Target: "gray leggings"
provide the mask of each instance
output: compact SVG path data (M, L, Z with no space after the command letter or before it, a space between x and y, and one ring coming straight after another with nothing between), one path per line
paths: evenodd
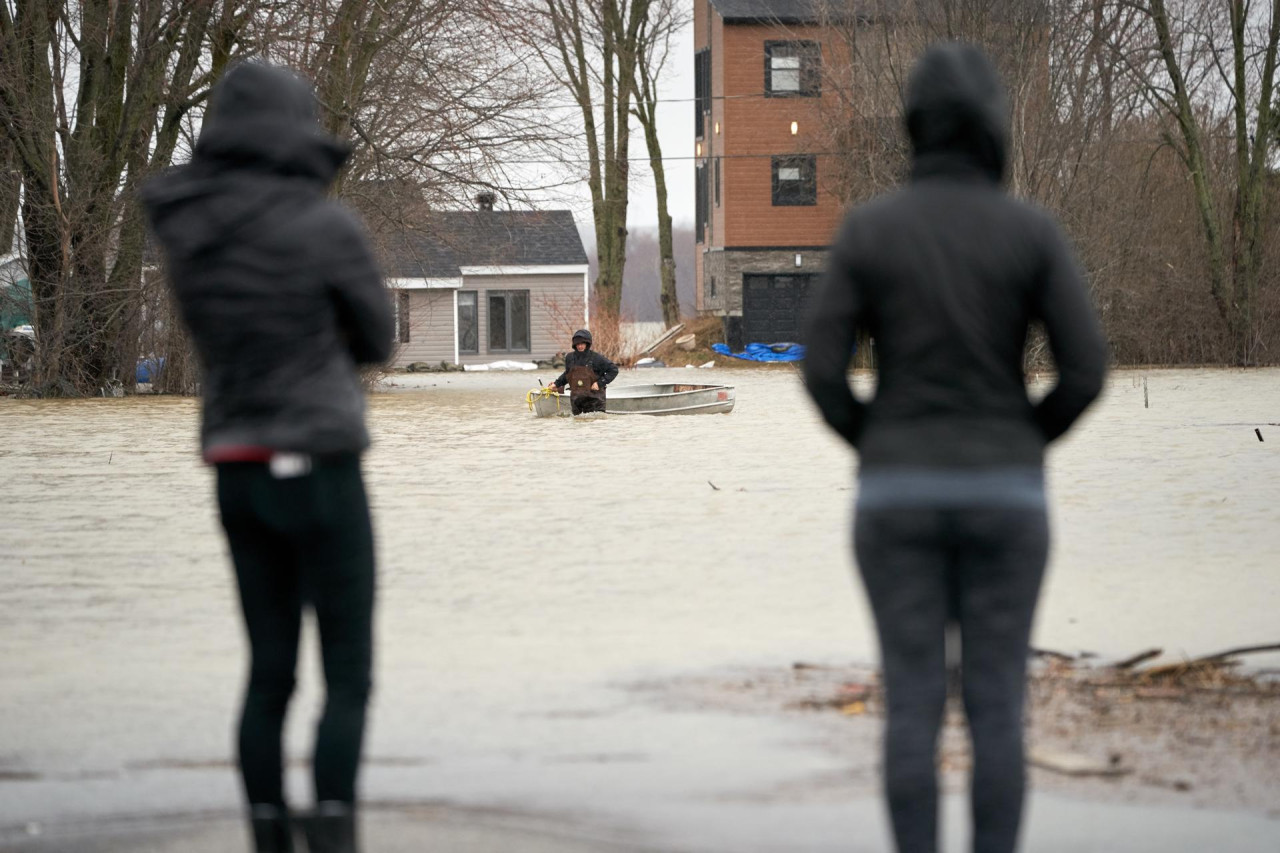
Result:
M974 752L971 792L974 853L1010 853L1016 848L1025 788L1022 720L1029 635L1048 550L1048 527L1044 507L901 508L859 509L855 523L855 550L859 568L876 618L887 697L884 783L899 853L934 853L938 848L936 749L947 693L945 638L948 624L958 624L961 639L962 695Z

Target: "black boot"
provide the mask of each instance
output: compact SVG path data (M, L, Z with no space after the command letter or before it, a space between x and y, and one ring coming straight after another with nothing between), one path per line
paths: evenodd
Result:
M250 808L250 821L253 844L253 848L256 853L293 853L294 849L290 818L287 810L273 805L255 804Z
M356 816L352 804L332 801L327 801L318 804L314 813L303 820L309 853L357 853Z

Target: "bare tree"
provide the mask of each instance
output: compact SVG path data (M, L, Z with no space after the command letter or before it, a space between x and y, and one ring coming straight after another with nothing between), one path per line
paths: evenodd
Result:
M529 44L534 47L563 90L569 93L581 116L588 161L587 180L591 195L599 265L595 291L604 311L616 315L619 310L625 259L627 209L630 185L629 158L632 105L636 88L636 69L642 53L641 33L648 23L653 0L531 0L523 7L527 15L534 15L535 26L521 27Z
M1041 137L1036 131L1043 125L1049 80L1054 68L1049 62L1049 4L1006 0L872 0L871 4L849 0L823 0L819 13L831 35L835 61L823 64L829 85L825 88L834 93L836 108L826 111L827 135L835 150L849 152L836 179L836 192L850 200L868 198L897 184L905 174L907 152L901 126L907 77L913 64L929 44L947 40L967 41L982 47L998 67L1009 88L1014 131L1009 180L1012 191L1024 195L1039 159L1027 156L1024 142Z
M564 153L562 132L547 116L545 105L553 93L541 61L528 45L511 39L511 11L503 0L393 0L314 0L295 6L267 51L270 58L298 68L316 81L327 130L353 144L353 152L336 190L358 205L376 230L392 232L427 228L431 210L456 206L479 190L490 191L518 205L547 187L532 184L527 170L512 167L528 159L560 158Z
M42 394L91 394L110 385L132 384L145 230L131 193L141 180L172 157L185 118L232 55L254 12L251 0L132 0L0 0L0 123L13 146L22 183L21 214L33 300L37 358L35 387Z
M380 202L388 220L404 224L408 207L424 208L477 184L518 198L523 188L503 180L502 155L554 141L538 108L548 89L527 72L538 61L526 53L490 49L500 35L501 0L106 0L0 0L0 227L16 197L6 179L12 162L20 180L21 218L33 291L37 356L34 391L43 394L90 394L131 385L138 352L168 351L170 366L191 363L159 278L142 279L146 231L133 193L142 180L191 150L211 85L234 58L254 57L283 62L316 79L326 128L353 141L356 150L344 179ZM414 187L414 193L384 195L369 190L370 181ZM168 388L190 391L192 372Z
M15 146L6 133L0 136L0 256L9 253L13 247L20 196L20 182L17 167Z
M1280 44L1280 0L1256 7L1249 0L1193 1L1174 5L1162 0L1141 0L1135 5L1150 22L1152 39L1144 52L1119 54L1127 60L1127 68L1139 78L1152 105L1175 122L1177 130L1164 138L1177 151L1192 185L1207 254L1210 292L1231 337L1235 364L1255 363L1262 340L1256 314L1261 288L1269 284L1263 268L1268 237L1268 183L1272 181L1272 158L1275 145L1277 48ZM1224 174L1228 184L1223 188L1229 212L1224 215L1214 174ZM1214 145L1215 139L1227 139L1229 147Z
M677 291L672 222L669 209L665 170L657 128L658 82L669 54L672 36L692 20L689 11L678 0L655 0L642 24L638 39L638 56L635 71L635 85L636 97L633 112L643 130L654 180L657 206L661 288L659 299L664 323L669 327L679 322L681 313Z
M901 117L906 76L921 51L934 40L961 39L978 44L993 58L1009 86L1012 121L1008 174L1010 191L1044 205L1061 217L1080 251L1116 357L1123 362L1192 363L1252 363L1277 335L1273 240L1278 224L1268 197L1274 194L1274 133L1255 134L1255 128L1275 128L1274 12L1241 4L1181 3L1175 17L1166 0L1063 0L1029 5L1009 0L921 0L851 5L848 0L828 0L827 11L836 51L843 56L827 70L838 106L825 116L826 145L840 153L832 189L852 203L888 190L905 177L906 149ZM1171 22L1161 38L1160 11Z

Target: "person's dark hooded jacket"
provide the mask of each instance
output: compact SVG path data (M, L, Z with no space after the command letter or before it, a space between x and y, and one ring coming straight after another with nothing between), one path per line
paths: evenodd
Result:
M356 365L383 362L391 353L394 315L359 221L341 205L326 198L326 190L347 156L348 148L323 132L316 120L314 94L304 81L284 69L248 63L233 67L216 86L191 162L150 182L143 191L144 206L166 257L173 290L203 367L203 419L201 437L206 456L216 457L220 449L248 447L322 454L360 451L370 443L364 423L364 398Z
M855 209L848 216L833 244L827 273L811 308L806 334L805 382L827 423L858 450L862 469L890 466L925 467L1040 466L1046 443L1062 435L1100 392L1107 361L1105 344L1077 262L1056 222L1043 210L1008 197L1001 185L1006 160L1008 116L1004 92L998 76L980 50L951 43L931 48L918 64L909 83L906 122L913 149L911 179L904 189ZM1042 321L1059 374L1056 386L1036 405L1028 400L1022 364L1028 329L1036 321ZM879 381L872 401L864 404L851 393L846 374L858 330L874 339Z
M573 349L566 354L564 371L554 382L555 386L564 387L568 379L568 374L571 369L581 366L590 367L594 372L601 392L603 393L607 385L615 379L618 373L618 366L604 356L592 350L593 337L589 330L582 329L574 333L572 340ZM575 348L579 342L586 343L586 349L580 352Z

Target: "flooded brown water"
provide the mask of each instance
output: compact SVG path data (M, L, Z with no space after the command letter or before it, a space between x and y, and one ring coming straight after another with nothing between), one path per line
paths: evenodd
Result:
M853 456L822 428L791 369L624 372L618 384L692 378L736 384L738 407L730 416L534 420L523 403L534 374L395 376L392 389L372 397L370 419L376 442L366 461L381 561L377 689L364 788L373 796L552 806L661 795L713 796L731 775L737 785L776 781L779 759L795 774L824 765L818 757L743 752L740 739L757 733L747 720L729 720L711 730L703 720L633 707L619 685L719 667L875 658L868 614L851 572L847 524L853 497ZM244 653L227 559L213 512L211 474L195 456L197 403L179 398L0 402L0 824L87 814L149 811L235 802L236 788L226 760ZM1049 459L1055 547L1035 640L1040 646L1120 655L1151 646L1186 655L1278 639L1280 523L1280 370L1117 372L1103 401ZM313 712L306 705L290 722L290 748L303 756ZM714 773L687 747L691 742L717 758ZM313 670L303 676L304 702L317 694Z

